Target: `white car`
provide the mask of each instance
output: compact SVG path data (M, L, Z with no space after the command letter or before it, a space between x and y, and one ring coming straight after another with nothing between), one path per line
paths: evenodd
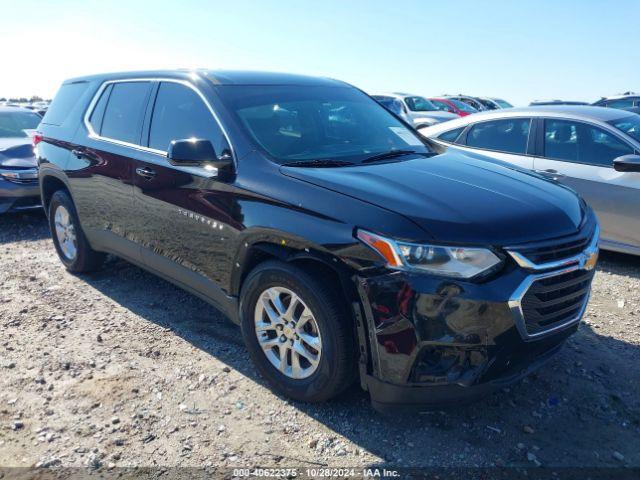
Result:
M437 124L459 118L458 115L440 110L429 100L422 96L405 93L388 93L390 94L372 95L373 98L387 108L387 105L399 105L401 109L400 113L391 110L400 116L406 121L411 124L416 128L421 128Z
M578 192L595 210L602 227L601 248L640 256L640 115L612 108L561 105L497 110L473 114L444 124L421 129L420 134L442 145L487 156L525 168L568 186Z

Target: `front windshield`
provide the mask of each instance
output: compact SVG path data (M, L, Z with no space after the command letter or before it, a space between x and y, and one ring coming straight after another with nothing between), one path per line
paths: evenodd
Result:
M382 106L360 91L349 87L293 86L242 86L230 85L217 88L222 100L255 142L280 164L303 161L324 160L358 163L373 156L395 151L414 151L420 153L430 153L429 149L422 140Z
M455 105L458 109L464 112L470 113L474 113L478 112L478 110L471 106L461 101L453 99L449 99L449 101Z
M408 107L412 111L434 111L438 110L436 106L430 101L423 97L415 96L411 97L406 97L404 100Z
M512 105L506 101L501 99L493 99L494 102L498 104L501 108L513 108L513 105Z
M24 130L36 129L42 118L35 113L19 111L0 111L0 138L21 137L28 137L28 134Z
M625 117L610 121L608 123L638 141L640 141L640 115L634 114Z

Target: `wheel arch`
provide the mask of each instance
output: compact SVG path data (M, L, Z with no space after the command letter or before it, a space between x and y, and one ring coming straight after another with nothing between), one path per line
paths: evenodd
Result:
M65 190L73 200L68 184L66 182L56 175L46 174L41 179L41 196L42 204L46 214L48 215L50 201L54 193L59 190Z
M295 265L309 273L316 275L320 274L334 285L339 286L340 293L350 302L356 298L357 294L352 278L354 272L338 258L316 247L309 246L301 248L261 240L254 243L245 242L243 251L238 254L231 280L230 295L239 295L245 280L251 271L266 260L277 260Z

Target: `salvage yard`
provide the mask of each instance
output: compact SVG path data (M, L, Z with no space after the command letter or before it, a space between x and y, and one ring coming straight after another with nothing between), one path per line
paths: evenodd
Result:
M560 354L541 370L513 387L467 407L386 418L370 408L367 396L356 387L337 401L321 405L295 404L276 395L265 386L248 359L238 329L204 302L122 260L110 259L98 274L75 276L66 272L55 254L43 214L0 216L0 466L145 466L286 467L394 465L413 466L640 466L640 267L640 258L603 252L584 322Z

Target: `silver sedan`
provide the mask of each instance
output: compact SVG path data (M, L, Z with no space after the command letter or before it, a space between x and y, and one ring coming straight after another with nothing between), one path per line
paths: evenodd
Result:
M640 255L640 115L615 109L585 106L546 106L493 111L475 114L448 122L420 129L420 133L443 145L488 156L526 168L573 188L594 208L600 220L602 231L601 248Z

